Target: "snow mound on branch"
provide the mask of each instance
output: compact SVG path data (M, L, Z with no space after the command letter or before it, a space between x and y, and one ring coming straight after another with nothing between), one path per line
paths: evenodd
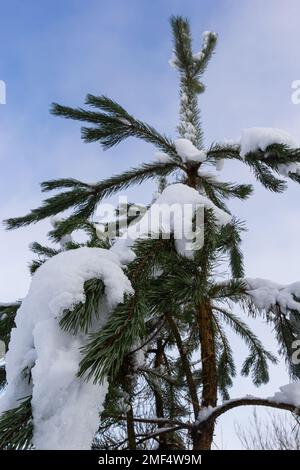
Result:
M189 140L184 138L179 138L181 139L176 139L174 143L176 151L180 157L184 162L190 161L197 162L204 162L206 159L206 153L204 150L200 150L195 147L193 143Z
M264 310L268 311L274 305L278 304L282 312L286 312L292 310L300 311L300 302L294 299L296 298L300 299L300 282L296 282L289 285L284 285L278 284L269 280L257 278L253 279L249 278L245 279L247 286L247 292L251 297L254 304L259 310Z
M60 328L58 321L64 309L68 309L85 300L84 282L93 278L101 279L105 286L105 295L99 306L99 317L95 318L90 332L97 330L103 326L111 309L123 300L124 294L132 292L131 284L121 269L119 260L112 252L102 249L85 247L63 252L50 259L39 268L33 277L29 292L23 301L16 315L16 327L12 331L9 349L6 356L7 382L6 394L0 399L0 412L16 407L19 400L32 394L32 403L34 430L33 443L37 449L90 449L93 438L99 426L99 416L107 391L107 384L93 384L77 377L78 366L81 359L80 348L86 344L87 336L83 334L71 335ZM31 369L32 383L28 383L28 373Z
M273 401L280 403L286 403L292 405L293 405L297 408L300 407L300 382L295 382L297 383L291 383L280 387L279 390L281 391L276 392L273 396L268 398L268 400Z
M197 419L196 424L199 424L208 420L215 411L225 409L227 405L233 404L245 400L249 402L253 401L254 406L258 400L268 401L273 402L280 404L287 404L295 407L296 408L300 408L300 382L295 382L279 387L279 391L272 396L265 398L260 397L251 395L246 395L242 397L226 400L221 404L214 407L210 406L202 408L199 413Z
M294 173L300 175L300 163L298 162L293 162L295 163L283 164L278 165L278 169L280 174L287 177L289 176L289 173Z
M180 254L189 258L193 257L193 249L190 247L193 233L193 218L197 209L201 207L208 209L212 209L217 224L220 226L228 224L231 220L231 216L216 206L206 197L202 195L196 190L181 183L177 183L168 186L160 195L141 219L137 223L130 225L124 235L118 239L110 250L118 255L122 263L127 263L133 260L135 256L131 247L136 240L163 233L166 235L170 234L174 234L176 250ZM199 229L203 231L203 227Z
M260 150L264 151L269 145L274 144L284 144L292 148L297 148L298 146L296 142L290 134L283 130L274 128L254 127L243 130L240 142L241 146L241 156L245 156L247 153L261 149Z
M263 151L271 144L284 144L293 149L299 148L299 145L290 134L283 130L274 128L265 128L253 127L255 128L243 129L240 142L241 146L241 156L245 156L248 152L255 151L259 149ZM293 162L295 163L282 164L278 165L278 172L283 176L288 177L290 172L300 175L300 162Z

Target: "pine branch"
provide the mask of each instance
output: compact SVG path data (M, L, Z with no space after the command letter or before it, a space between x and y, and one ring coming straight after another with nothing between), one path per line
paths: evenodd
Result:
M3 413L0 417L0 448L4 450L23 450L32 448L33 424L31 405L31 397L23 399L19 406Z
M221 341L222 349L221 353L219 355L217 367L218 373L217 372L218 380L218 386L224 400L229 400L228 387L232 387L232 377L235 377L236 373L235 363L234 362L232 349L226 334L216 316L213 313L213 318L217 333Z
M50 247L44 246L37 242L35 242L31 244L30 249L31 251L39 256L43 256L47 258L53 257L53 256L57 255L60 251L56 249Z
M246 286L245 282L241 279L232 279L225 282L216 282L212 285L210 287L208 294L209 298L219 301L232 301L237 303L247 299L248 297L246 291Z
M4 342L6 351L7 351L10 340L11 331L15 326L15 318L17 311L21 304L21 302L16 302L9 304L5 303L0 305L0 340Z
M214 309L222 315L222 317L246 343L250 350L250 354L243 364L242 371L242 375L248 376L252 371L252 377L253 383L257 386L268 382L269 380L268 367L267 360L273 363L277 363L276 358L269 352L265 350L261 342L245 323L235 315L227 310L215 306Z
M75 120L78 120L95 124L95 127L82 127L82 137L85 142L92 142L99 141L105 150L118 144L129 137L136 137L154 145L160 150L166 153L177 162L180 161L172 141L165 136L161 134L153 127L135 118L124 110L119 104L104 96L99 96L87 95L86 104L91 105L100 109L105 112L95 112L87 111L81 108L72 108L53 103L51 110L52 114Z
M241 161L243 161L243 160L240 154L240 145L236 144L219 144L215 143L210 146L210 148L207 153L207 161L215 162L219 160L228 159L233 159Z
M99 303L104 293L105 286L100 279L92 279L85 282L84 287L85 297L85 301L76 305L71 309L65 310L62 315L62 317L59 322L60 327L64 330L76 335L80 332L87 334L94 319L99 317Z
M136 294L127 296L123 304L119 304L111 314L105 326L99 331L92 335L90 341L82 350L84 356L80 364L79 376L83 376L86 374L87 379L93 378L94 382L101 381L107 376L115 377L122 366L125 355L129 353L137 339L142 339L145 335L145 318L153 313L147 302L146 296L149 274L153 268L160 249L166 242L166 240L158 239L159 240L138 241L135 245L136 259L131 263L128 275Z
M247 160L245 156L245 161L247 162L254 174L258 181L267 189L273 192L280 193L284 191L287 187L286 182L282 180L275 177L270 170L266 164L255 160L251 158Z
M28 215L22 217L7 219L5 222L7 229L13 229L32 224L44 219L52 216L71 208L75 209L71 222L71 227L73 231L76 226L74 223L74 217L79 219L82 224L82 219L86 219L92 215L101 199L110 196L118 191L123 190L134 184L141 184L147 180L155 178L160 175L167 175L175 170L177 167L176 163L170 162L165 163L155 162L154 163L144 164L138 168L134 168L125 172L98 183L94 185L90 185L86 188L76 187L69 191L60 193L50 198L46 199L40 207L31 211ZM44 191L48 191L60 188L60 181L63 188L65 184L65 180L55 180L42 183L42 187ZM62 232L64 234L70 233L70 227ZM62 223L59 224L61 232Z
M298 414L299 410L293 405L285 402L275 401L271 399L267 399L252 397L247 397L245 398L235 399L218 406L209 413L208 414L207 418L201 419L201 421L196 422L194 426L200 432L210 423L212 423L216 421L218 417L230 410L242 406L264 406L289 411Z
M203 132L201 127L200 116L197 100L197 94L204 92L205 88L202 82L200 82L200 76L204 71L213 52L216 42L216 35L213 33L208 33L201 51L197 57L193 55L191 34L189 24L187 19L180 17L173 16L171 19L171 25L173 33L174 51L174 57L172 61L174 65L180 74L180 115L181 119L178 128L179 135L190 140L197 146L201 148L203 144Z
M293 343L299 334L293 323L289 317L283 312L282 312L280 307L277 303L271 310L273 314L268 316L268 322L272 322L274 326L275 335L279 345L279 350L280 354L284 357L288 367L291 378L295 379L299 379L300 375L300 365L293 363L292 358L294 351L292 347Z
M170 312L166 312L166 317L171 330L174 336L176 343L180 356L183 369L186 377L188 389L189 390L190 398L196 420L200 409L200 405L195 384L190 367L189 360L182 342L182 340L176 324Z
M226 225L227 226L222 227L218 235L218 245L221 250L226 253L229 253L230 265L233 278L238 279L244 277L243 255L242 251L240 247L241 242L241 238L240 233L245 230L244 224L238 220L234 218L231 223Z
M5 366L6 365L2 364L0 366L0 393L2 392L4 387L5 387L6 381L6 373Z

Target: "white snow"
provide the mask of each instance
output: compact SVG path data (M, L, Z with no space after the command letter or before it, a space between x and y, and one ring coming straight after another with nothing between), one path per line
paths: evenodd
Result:
M123 124L125 124L127 126L132 126L132 123L127 119L123 117L118 117L117 119Z
M211 171L209 171L205 169L202 168L202 165L198 170L198 175L202 178L211 180L215 180L217 179L217 175Z
M5 395L0 398L0 413L18 405L18 400L32 394L32 405L34 425L33 443L37 449L90 449L94 435L99 425L99 415L107 390L107 383L97 384L76 377L80 356L80 348L86 344L87 338L85 334L72 335L62 330L58 324L58 320L64 309L69 309L77 303L84 301L84 284L87 279L101 278L105 286L105 296L99 307L99 319L95 316L91 331L98 330L104 324L111 309L123 300L124 294L132 292L131 284L121 269L118 257L108 250L84 247L77 249L63 252L51 258L38 269L33 277L29 292L23 301L16 315L16 327L12 330L9 350L6 355L7 386ZM27 368L31 369L32 377L32 385L22 372Z
M240 140L241 148L241 156L244 157L248 152L255 151L259 149L264 151L268 145L279 143L284 144L293 149L295 148L299 148L299 144L297 142L290 134L283 130L274 128L265 128L253 127L255 128L244 129ZM300 163L298 162L292 163L282 164L278 165L278 172L283 176L288 177L290 172L300 175Z
M199 61L203 59L205 56L205 51L208 45L209 40L211 36L215 37L217 36L215 32L209 31L204 31L202 36L203 40L202 48L199 52L194 54L193 57L195 61Z
M300 382L295 382L297 383L292 383L279 387L279 391L272 396L265 398L254 396L248 394L244 396L223 401L222 404L215 407L210 406L202 408L199 413L197 419L197 425L209 419L210 416L216 411L222 408L231 403L239 402L241 400L255 401L260 400L266 400L272 402L289 404L298 408L300 407Z
M155 152L154 155L155 160L160 162L163 163L167 163L171 161L173 161L172 160L167 153L161 152Z
M300 175L300 163L298 162L293 162L295 163L283 164L278 165L278 169L280 174L287 177L289 176L289 173L294 173Z
M283 130L274 128L254 127L242 130L242 133L240 141L241 147L241 156L245 156L249 152L255 151L259 149L264 151L268 145L279 143L287 145L292 148L297 148L298 146L297 142L293 138L290 134Z
M207 420L211 415L218 407L215 407L209 406L207 407L203 407L198 414L197 423L200 423Z
M146 357L144 348L141 347L135 351L133 355L133 366L134 370L137 370L145 365Z
M296 282L289 285L284 285L278 284L269 280L258 278L253 279L252 278L245 279L247 286L247 292L251 297L254 304L258 309L268 311L273 306L277 304L279 305L281 310L285 313L291 310L295 310L300 311L300 302L297 302L294 297L300 298L300 282Z
M175 145L176 151L181 158L184 162L191 161L200 162L204 162L206 159L206 153L204 150L200 150L195 147L193 143L189 140L184 138L180 138L175 140Z
M133 225L129 225L128 229L123 236L117 239L111 250L120 257L121 262L125 264L133 260L135 256L131 248L135 240L143 238L148 238L150 233L154 236L162 232L166 235L174 234L175 244L177 252L184 256L189 257L193 257L193 250L190 242L192 238L192 223L195 212L199 207L204 207L208 209L212 209L217 223L219 226L228 224L231 220L231 216L216 206L206 197L194 189L181 183L176 183L166 187L139 222ZM203 231L203 226L198 229Z
M278 402L285 403L293 405L297 408L300 407L300 382L295 382L297 383L290 383L286 385L279 387L280 391L276 392L272 397L268 397L268 400Z
M224 159L219 159L215 161L215 166L217 171L222 171L222 170L224 167Z

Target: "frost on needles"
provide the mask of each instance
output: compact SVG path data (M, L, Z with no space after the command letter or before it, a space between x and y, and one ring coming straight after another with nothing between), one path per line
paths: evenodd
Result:
M222 181L223 163L232 159L247 167L267 190L278 194L286 189L288 181L300 183L300 150L296 142L284 131L267 128L252 128L244 130L238 142L206 143L197 99L205 90L203 74L215 50L217 35L212 32L204 32L201 48L193 49L189 22L184 18L172 16L173 52L171 63L179 77L179 120L175 137L171 138L133 115L107 96L87 95L84 107L74 108L53 103L52 114L83 122L82 137L86 143L98 142L105 151L129 138L141 139L154 147L154 159L103 180L87 183L70 177L42 182L42 191L50 194L41 205L24 216L9 219L4 222L10 230L48 219L52 221L48 247L35 242L30 246L35 257L30 266L32 283L25 299L0 305L0 337L6 348L5 361L0 362L0 378L3 391L0 401L0 448L5 449L208 449L212 447L216 420L232 408L257 404L299 413L299 364L293 360L294 342L300 340L300 283L285 286L263 279L245 278L241 242L245 224L230 213L230 198L246 199L254 192L251 184ZM274 333L279 347L279 355L286 363L292 381L270 397L247 396L230 398L229 391L236 375L250 376L257 387L269 381L268 367L279 359L266 349L258 335L247 326L247 316L265 318ZM128 229L122 230L120 209L115 212L116 229L114 233L108 230L110 221L100 227L93 217L99 205L109 197L135 185L142 185L150 181L157 185L155 194L142 217L132 212L134 201L125 206L125 218L129 225ZM244 341L248 349L241 370L237 370L234 350L228 335L230 328ZM203 244L197 249L187 250L187 239L178 236L179 225L186 227L185 235L194 230L203 233ZM167 217L174 205L181 208L186 204L192 209L186 218L180 215ZM197 226L197 205L204 210L204 224ZM84 231L86 241L76 242L77 230Z

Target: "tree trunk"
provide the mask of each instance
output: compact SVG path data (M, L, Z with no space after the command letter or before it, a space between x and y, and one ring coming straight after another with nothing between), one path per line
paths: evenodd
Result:
M214 330L211 312L211 308L209 303L202 303L198 309L198 323L201 347L202 379L203 386L202 399L202 407L206 407L210 406L215 407L217 403L217 373L214 336ZM214 430L214 423L209 423L198 428L193 436L193 446L194 450L210 450L212 445Z
M131 404L130 403L130 407L126 414L127 420L126 419L127 428L128 444L128 448L131 450L135 450L136 448L136 441L135 432L134 421L133 412Z
M157 418L164 418L164 407L163 398L158 388L154 387L155 406L156 410L156 414ZM155 368L159 368L162 365L164 357L164 349L163 344L161 339L158 339L156 346L156 352L154 366ZM158 436L159 443L158 450L165 450L168 448L167 443L167 432Z

